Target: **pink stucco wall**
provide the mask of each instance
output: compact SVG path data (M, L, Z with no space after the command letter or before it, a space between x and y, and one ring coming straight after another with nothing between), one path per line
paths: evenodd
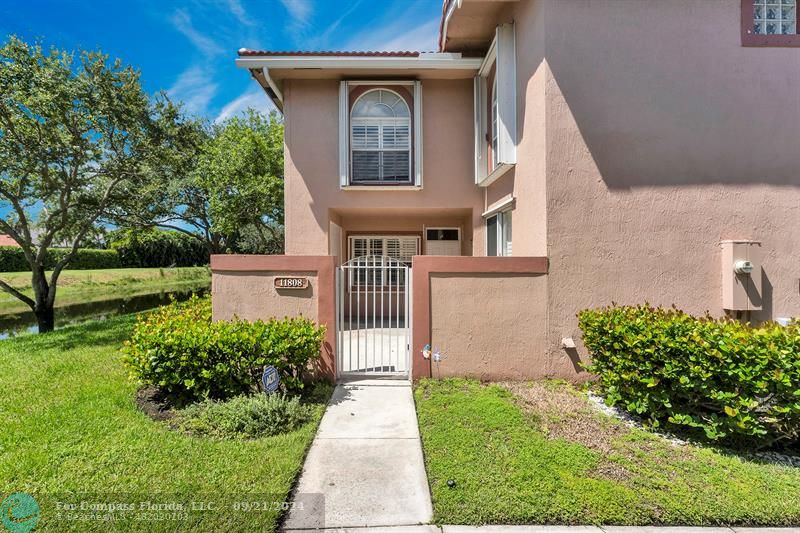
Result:
M675 304L688 312L722 314L720 239L753 239L762 241L764 309L753 314L756 319L800 315L800 262L800 149L800 56L794 48L742 48L740 40L740 2L732 0L672 0L668 2L549 1L546 6L546 94L547 238L551 265L548 288L551 354L563 360L559 338L578 334L575 312L584 307L621 303Z
M338 165L338 98L339 84L337 80L292 79L286 81L284 93L286 122L285 155L286 252L290 255L317 254L329 253L329 222L344 215L354 222L361 216L368 218L379 212L384 222L395 218L400 225L410 209L414 210L421 223L431 226L442 219L442 210L463 209L470 214L468 234L476 233L470 253L483 253L484 241L481 215L484 201L483 193L474 185L472 155L473 147L472 124L472 79L441 80L423 79L423 189L418 191L396 190L370 191L341 189L339 185Z

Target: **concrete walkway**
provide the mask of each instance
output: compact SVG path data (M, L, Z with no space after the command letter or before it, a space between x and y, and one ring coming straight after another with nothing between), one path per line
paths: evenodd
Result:
M363 528L369 526L413 526L429 522L432 517L432 507L424 464L411 387L407 380L372 379L346 382L337 386L320 424L319 429L310 449L293 499L294 503L284 524L284 530ZM417 528L388 528L399 533L418 530Z

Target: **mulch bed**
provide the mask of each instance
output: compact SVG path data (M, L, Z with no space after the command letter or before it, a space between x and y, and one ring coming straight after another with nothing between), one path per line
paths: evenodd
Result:
M152 419L156 421L171 421L175 416L175 411L158 388L151 386L147 386L138 390L136 394L136 403L140 410Z

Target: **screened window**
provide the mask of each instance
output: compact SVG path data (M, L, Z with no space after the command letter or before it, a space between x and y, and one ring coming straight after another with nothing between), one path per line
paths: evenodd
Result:
M487 256L512 256L512 211L507 211L491 216L486 219L487 231Z
M356 184L407 184L412 182L411 165L411 120L409 107L401 95L386 89L376 89L367 92L360 96L353 106L350 119L351 175L351 183Z
M797 4L796 0L753 0L753 33L757 35L797 35Z

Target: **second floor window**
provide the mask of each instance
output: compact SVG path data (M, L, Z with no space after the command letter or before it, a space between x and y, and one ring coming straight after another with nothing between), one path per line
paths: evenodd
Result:
M360 96L353 106L350 119L350 147L351 181L355 184L406 184L411 183L411 119L409 107L403 98L396 92L386 89L373 89Z

